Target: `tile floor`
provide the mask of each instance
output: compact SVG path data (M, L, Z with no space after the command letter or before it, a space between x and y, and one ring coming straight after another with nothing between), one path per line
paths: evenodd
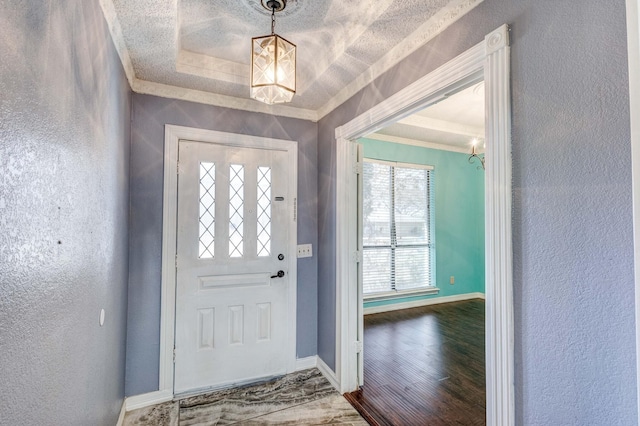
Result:
M366 426L367 422L356 411L331 385L316 368L284 376L262 384L210 393L169 402L128 412L124 421L124 426L177 426L232 425L316 425L320 424Z

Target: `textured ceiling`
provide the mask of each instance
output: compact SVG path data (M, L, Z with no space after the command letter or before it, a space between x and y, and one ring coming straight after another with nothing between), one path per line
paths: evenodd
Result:
M260 0L100 0L119 48L124 61L129 58L134 90L141 92L290 116L318 119L430 39L483 0L369 0L365 1L311 0L289 0L286 9L276 15L276 33L297 45L298 81L296 94L291 103L284 106L266 106L249 99L250 38L270 33L270 12L261 7Z
M470 152L473 139L484 140L485 131L484 127L485 109L484 82L480 82L456 93L435 104L430 106L383 129L369 136L378 139L385 139L393 142L406 143L463 152ZM478 152L485 151L480 143Z

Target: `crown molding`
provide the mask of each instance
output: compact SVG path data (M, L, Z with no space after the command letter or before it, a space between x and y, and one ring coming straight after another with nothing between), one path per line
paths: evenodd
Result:
M317 110L312 110L280 105L271 106L257 102L249 98L240 98L142 80L136 77L134 67L126 45L119 20L112 0L98 0L111 35L115 48L122 63L128 81L133 92L168 98L190 101L210 105L313 121L318 121L423 45L454 23L484 0L453 0L379 60L345 87ZM220 78L225 81L237 82L239 77L231 75L239 64L180 50L176 62L176 71L200 76Z
M372 133L362 138L365 139L370 139L379 141L420 147L465 154L470 154L470 148L461 147L426 141L421 141L413 139L376 133ZM479 149L477 153L483 153Z
M415 114L402 118L395 123L415 127L437 131L479 138L484 134L484 127L475 127L475 126L432 118L422 115Z
M428 20L408 37L396 46L367 70L345 87L318 110L318 119L321 119L394 66L454 23L484 0L454 0Z
M119 20L114 6L112 0L98 0L109 30L115 48L120 59L130 86L133 88L136 77L132 62L126 45Z
M249 65L239 63L180 49L176 61L176 72L183 73L238 84L243 84L250 80L250 69Z
M317 121L317 115L316 111L286 106L280 105L268 105L249 98L240 98L168 85L137 79L135 79L132 89L136 93L152 95L160 97L189 101L209 105L252 112L263 113L267 114L312 121Z

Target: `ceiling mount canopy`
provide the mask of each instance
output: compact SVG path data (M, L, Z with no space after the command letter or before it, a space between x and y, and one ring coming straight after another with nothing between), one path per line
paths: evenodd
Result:
M271 34L266 36L252 37L251 73L251 97L268 104L272 104L290 102L296 90L296 45L275 34L275 13L283 10L286 6L286 0L261 0L262 6L271 11Z
M261 0L261 3L264 8L270 11L280 12L281 11L286 7L286 0Z

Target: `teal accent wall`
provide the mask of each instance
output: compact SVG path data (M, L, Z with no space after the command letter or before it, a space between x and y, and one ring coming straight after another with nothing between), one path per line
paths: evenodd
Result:
M440 291L437 295L417 296L364 303L365 308L438 297L451 296L479 292L484 293L485 262L484 257L484 171L476 169L479 163L469 164L467 154L393 143L363 138L358 141L364 146L364 157L381 160L434 166L435 202L435 235L436 257L435 282ZM450 276L455 276L455 285L450 284Z

